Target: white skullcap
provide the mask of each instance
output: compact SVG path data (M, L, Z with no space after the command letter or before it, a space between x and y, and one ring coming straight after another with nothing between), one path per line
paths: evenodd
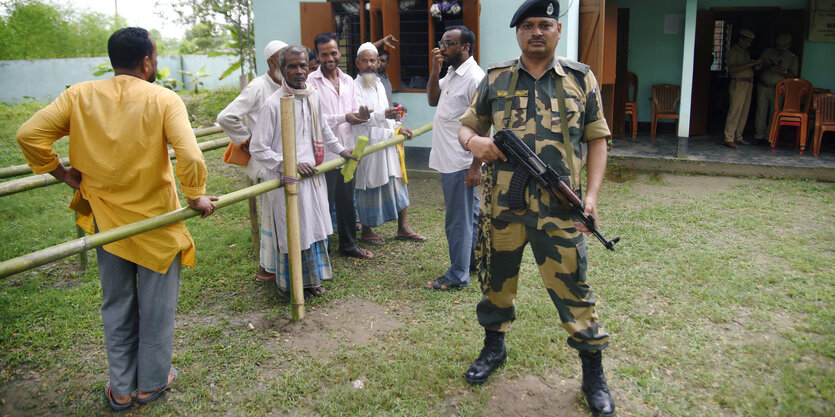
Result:
M374 44L370 42L364 42L359 48L357 52L357 56L358 56L364 51L373 51L376 56L378 54L378 50L376 46L374 46Z
M273 40L266 45L264 53L267 60L271 57L277 52L287 46L289 46L286 43L279 40Z

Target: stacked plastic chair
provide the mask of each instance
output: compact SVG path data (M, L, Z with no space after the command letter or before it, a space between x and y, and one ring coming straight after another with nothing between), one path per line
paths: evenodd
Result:
M797 78L782 80L776 84L775 109L772 119L769 140L772 152L776 149L779 137L780 127L789 126L797 127L796 140L796 148L799 144L800 154L804 153L808 128L808 115L810 106L812 102L812 95L813 87L811 82Z
M815 118L815 127L813 139L813 155L818 158L819 155L821 142L823 134L825 131L835 132L835 94L824 94L815 96L814 102Z

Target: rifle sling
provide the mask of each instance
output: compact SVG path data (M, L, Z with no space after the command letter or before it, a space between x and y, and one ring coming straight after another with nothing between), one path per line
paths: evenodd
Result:
M573 189L581 189L580 180L575 165L575 158L573 142L571 141L566 110L565 93L563 87L562 77L558 75L554 75L555 87L558 97L559 115L563 142L566 149L567 164L570 174L570 183L569 187Z

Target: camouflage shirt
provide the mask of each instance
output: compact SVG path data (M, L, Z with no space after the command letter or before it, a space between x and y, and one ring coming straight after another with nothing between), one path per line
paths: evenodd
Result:
M601 98L597 80L587 65L556 56L554 62L538 80L528 73L519 59L489 66L487 75L479 85L468 109L461 118L461 122L483 136L488 136L492 125L498 130L504 126L505 100L512 99L509 127L545 162L555 169L568 183L570 170L566 163L566 149L563 140L555 81L555 77L562 77L566 103L566 115L574 151L574 167L579 171L582 167L581 143L610 136L610 132L603 115ZM490 217L511 222L518 222L540 230L574 227L569 211L549 195L531 179L525 197L526 209L510 211L507 193L513 169L510 163L498 160L493 162L491 207L482 207L482 213L490 213ZM513 69L518 64L519 74L514 96L507 97ZM571 184L571 188L578 189L581 184Z

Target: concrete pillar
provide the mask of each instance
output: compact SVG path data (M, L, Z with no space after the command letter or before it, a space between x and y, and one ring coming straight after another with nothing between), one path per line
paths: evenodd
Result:
M687 158L687 140L689 133L693 79L693 73L695 49L696 25L698 0L686 0L685 13L685 20L681 85L681 95L678 130L677 135L679 138L677 149L677 158Z

